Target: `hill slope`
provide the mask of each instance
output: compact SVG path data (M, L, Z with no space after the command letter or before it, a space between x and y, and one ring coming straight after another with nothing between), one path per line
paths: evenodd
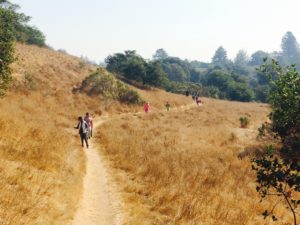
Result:
M77 58L58 52L49 49L17 44L16 48L17 62L13 65L14 75L13 73L14 82L12 88L5 98L0 99L0 144L1 148L0 157L0 185L1 189L0 196L0 223L5 225L34 224L48 225L67 224L72 220L82 194L82 180L85 174L86 164L86 157L79 145L77 133L73 128L76 122L76 117L88 111L93 114L110 113L119 113L139 110L141 107L131 107L113 102L106 113L103 101L98 97L88 97L84 94L72 92L73 88L79 85L83 79L96 69L94 66L88 65ZM162 99L166 92L157 90L154 94ZM177 104L183 104L188 100L183 97ZM146 95L144 91L140 93Z

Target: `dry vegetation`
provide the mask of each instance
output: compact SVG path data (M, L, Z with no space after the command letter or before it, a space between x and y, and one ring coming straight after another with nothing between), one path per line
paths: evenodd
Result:
M98 136L99 140L104 146L103 151L112 164L126 204L128 224L269 224L259 216L263 208L272 202L258 203L259 199L255 191L254 176L250 169L250 163L246 156L252 153L248 150L242 151L246 147L256 144L257 127L266 120L268 109L265 105L237 103L204 99L206 104L202 107L189 109L181 108L175 110L174 106L191 105L191 99L184 96L175 95L159 90L144 91L138 90L141 96L152 105L153 109L149 115L139 114L130 114L117 117L105 124ZM78 115L88 111L95 114L117 114L135 111L141 111L141 107L128 107L112 100L108 111L104 113L104 103L97 97L91 98L79 93L72 93L72 89L80 84L84 77L90 74L96 68L85 64L77 58L52 50L17 44L18 61L14 65L14 84L9 94L0 101L0 163L0 225L31 225L35 224L50 225L68 224L73 217L81 196L82 188L82 181L85 171L85 155L78 145L78 137L72 127ZM242 115L250 117L250 126L246 129L239 128L239 119ZM283 221L287 220L286 210L278 207L278 213ZM166 101L170 102L173 109L169 112L161 111Z
M88 65L77 58L63 53L44 48L17 44L16 49L17 60L13 67L14 72L13 76L14 80L12 88L6 97L0 100L0 144L1 148L0 157L0 225L7 225L65 225L71 221L78 206L82 191L82 179L85 173L85 154L79 147L77 132L73 129L77 116L87 111L93 114L114 114L140 110L141 107L128 107L112 100L108 112L104 112L104 103L100 97L91 97L78 93L72 93L73 87L78 87L84 78L97 68ZM155 91L160 95L164 95L163 91Z
M257 128L266 121L269 110L267 106L262 104L230 102L205 99L205 106L188 109L177 112L157 112L146 115L142 114L128 115L109 121L104 125L97 137L103 146L102 150L114 168L115 178L122 188L123 196L126 206L128 222L126 224L212 224L248 225L259 224L274 224L268 220L263 220L261 214L265 208L271 206L276 200L260 203L260 199L255 190L255 175L251 169L250 161L248 155L252 153L245 148L261 143L256 140ZM289 213L284 207L277 207L277 215L281 215L278 224L290 224L285 222L289 220ZM250 126L246 129L240 128L240 116L246 116L250 118Z
M72 95L72 88L76 85L95 68L85 64L77 58L47 49L31 46L16 44L17 60L13 66L14 72L13 76L14 82L11 90L6 97L0 100L0 144L1 148L0 157L0 225L27 225L40 224L47 225L66 224L72 219L81 196L82 188L82 181L85 171L85 154L78 146L77 132L71 128L75 125L76 117L88 110L92 112L101 111L101 106L97 104L97 99L87 98L80 95Z
M153 110L155 111L163 109L168 100L171 105L171 107L177 107L191 104L191 97L187 97L183 95L180 95L167 92L157 89L152 89L151 91L136 89L145 101L149 102L152 107Z

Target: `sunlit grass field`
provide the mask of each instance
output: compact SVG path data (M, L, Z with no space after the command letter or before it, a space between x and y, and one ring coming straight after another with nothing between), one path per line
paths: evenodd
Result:
M110 115L140 110L143 106L126 106L112 100L108 108L105 112L103 99L99 97L90 98L83 93L72 93L73 88L78 87L83 79L97 68L94 66L88 65L79 59L61 52L57 52L50 49L42 48L20 44L16 44L16 61L13 66L13 84L6 97L0 99L0 195L0 225L65 225L70 223L80 203L83 189L82 180L85 174L86 160L84 152L80 147L78 132L73 128L79 115L83 115L87 111L94 115ZM156 90L155 96L164 96L165 92ZM180 97L179 105L188 102L186 98ZM159 107L155 102L154 106Z
M114 170L116 182L120 184L126 206L127 218L127 224L204 224L250 225L257 224L274 224L269 220L264 220L260 213L274 205L275 199L261 202L255 188L255 175L251 169L250 158L252 154L248 149L254 146L263 144L256 139L258 127L264 122L268 120L267 116L269 109L267 105L254 103L243 103L204 99L205 105L183 110L174 109L170 112L163 111L147 114L136 114L110 120L103 125L97 137L102 145L101 151L110 160ZM278 206L276 212L280 219L276 224L288 224L290 214L284 207ZM245 129L241 128L239 118L246 115L250 120L249 127Z

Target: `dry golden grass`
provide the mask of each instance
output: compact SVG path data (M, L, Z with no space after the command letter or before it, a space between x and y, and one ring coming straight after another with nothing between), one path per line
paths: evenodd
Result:
M77 133L73 128L76 122L77 116L88 111L93 114L111 114L137 111L142 106L134 107L126 106L114 101L110 101L110 106L107 112L104 111L104 104L100 97L91 98L79 93L72 93L72 89L80 84L83 79L96 69L94 66L84 64L80 59L53 50L20 44L16 44L16 52L17 60L13 67L14 72L13 76L14 80L12 88L6 97L0 100L0 144L1 148L0 157L0 225L66 225L71 221L78 206L82 191L82 179L85 173L85 154L79 147L79 139ZM161 95L165 95L163 91L155 91Z
M141 96L145 101L149 102L151 106L154 111L159 110L164 108L167 101L170 103L171 107L172 108L187 105L192 103L192 99L191 97L187 97L183 95L175 94L158 89L144 90L136 89Z
M89 74L93 67L82 63L79 59L44 48L17 44L16 53L19 60L13 65L14 73L14 84L6 97L0 100L0 144L1 148L0 157L0 224L7 225L35 225L39 224L44 225L68 224L73 217L81 197L82 187L82 179L85 173L85 154L79 147L78 137L72 134L78 133L72 128L75 124L77 116L87 111L93 112L101 108L96 104L97 100L87 98L81 95L72 95L72 88L80 82L83 78Z
M115 178L120 185L126 205L127 217L127 224L196 224L219 224L235 225L272 224L269 220L263 220L261 213L267 208L274 204L274 198L259 204L260 199L255 189L255 175L251 169L250 159L245 156L242 160L238 157L246 146L259 144L256 139L257 129L267 118L269 110L267 106L262 104L232 102L204 99L206 105L179 112L157 112L146 115L142 114L129 115L111 120L104 124L97 137L103 146L102 150L110 161L114 168ZM278 207L276 212L280 219L277 224L289 224L290 214L284 207ZM250 117L250 126L246 129L239 128L240 124L239 119L242 115Z
M15 225L22 224L26 225L37 224L53 225L54 224L66 224L66 222L71 220L80 196L82 177L84 174L84 154L70 142L69 134L52 121L54 113L48 113L40 108L32 109L37 106L32 104L31 100L24 99L21 106L17 103L15 98L10 98L11 102L0 101L1 109L0 116L0 130L1 134L0 141L1 150L0 157L0 224L7 225Z

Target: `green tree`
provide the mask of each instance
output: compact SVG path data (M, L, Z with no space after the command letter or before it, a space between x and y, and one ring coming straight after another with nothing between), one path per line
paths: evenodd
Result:
M155 86L160 87L164 87L166 84L168 82L166 73L163 70L160 64L159 63L154 61L155 62L149 62L146 67L146 75L144 81L146 83Z
M187 75L183 67L180 65L176 63L172 63L168 64L165 64L163 67L167 74L169 79L173 81L177 81L182 82L186 80L187 80Z
M238 101L247 102L251 101L253 100L255 95L254 94L253 90L249 88L249 86L245 83L234 82L230 82L227 89L228 97L229 99Z
M202 76L201 72L196 69L192 68L190 71L190 76L191 74L190 81L192 82L199 83L201 80Z
M282 52L281 61L284 65L295 64L300 64L300 56L299 45L295 37L292 32L289 31L283 36L281 44Z
M271 87L269 101L272 107L272 113L270 114L270 118L272 121L272 131L280 135L281 138L283 139L288 136L290 130L296 127L300 124L300 76L295 66L294 65L285 67L286 68L281 67L277 61L272 60L270 64L267 60L259 69L259 71L269 77L269 82Z
M156 51L153 56L153 59L156 60L163 60L169 57L167 52L162 48L161 48L157 50Z
M183 82L191 80L190 79L190 74L191 66L190 66L188 61L184 60L179 59L181 58L173 57L168 57L160 62L164 71L167 75L170 80Z
M250 69L248 65L249 61L249 58L246 52L247 51L241 50L240 49L236 56L234 60L234 71L237 73L241 75L249 75L250 71Z
M272 84L269 96L269 101L273 110L269 116L272 122L270 129L276 136L280 138L282 145L278 152L274 152L273 146L267 146L267 154L261 158L254 159L253 169L257 172L257 190L260 194L262 198L272 195L283 199L286 204L288 209L292 212L294 220L294 225L297 225L296 209L300 202L295 193L300 191L300 161L299 157L300 147L300 76L294 65L283 68L273 59L271 65L267 63L267 62L260 67L260 70L270 77L270 81ZM263 214L264 217L272 216L273 220L278 220L274 214L275 205L272 210L266 210ZM274 74L278 74L278 78L274 80L271 79ZM264 126L260 130L262 134L266 127Z
M113 73L122 74L123 71L125 66L126 66L127 58L125 54L121 53L117 53L113 55L110 55L105 59L106 67L107 70Z
M225 92L226 92L230 82L233 82L233 80L230 74L222 70L213 70L207 74L204 81L203 81L206 86L213 86L218 87L220 91Z
M268 58L269 56L269 54L263 51L259 50L260 51L257 51L251 55L251 58L249 64L252 66L260 66L263 62L264 58Z
M14 14L10 11L2 7L3 5L6 1L2 0L0 6L0 61L0 96L3 96L8 87L10 82L11 82L11 70L10 65L14 60L14 29L13 24L14 18Z
M28 44L36 45L41 47L46 46L45 42L46 40L45 36L40 30L35 27L27 26L25 26L25 35L27 35L26 42Z
M143 84L145 84L146 70L146 63L143 59L139 57L134 57L136 58L130 58L124 68L123 73L124 76L129 79L139 81L139 82L143 82Z
M0 6L4 11L8 11L10 12L12 17L11 19L11 23L13 27L14 38L18 41L20 42L41 46L43 47L46 46L45 40L46 40L44 35L38 28L28 25L28 21L29 22L31 18L23 13L19 13L20 6L16 4L14 4L9 1L5 0L1 0L0 2Z
M243 66L247 66L247 65L249 62L249 58L246 51L242 50L239 50L234 60L234 62L236 65Z
M105 61L107 65L106 67L108 71L121 75L129 79L134 80L141 82L146 82L144 80L146 76L146 61L140 56L136 54L136 51L128 50L124 52L126 53L125 54L121 53L117 53L111 56L111 55L106 58Z
M212 63L216 65L224 65L228 63L227 53L225 49L221 46L216 50L216 51L212 59Z

